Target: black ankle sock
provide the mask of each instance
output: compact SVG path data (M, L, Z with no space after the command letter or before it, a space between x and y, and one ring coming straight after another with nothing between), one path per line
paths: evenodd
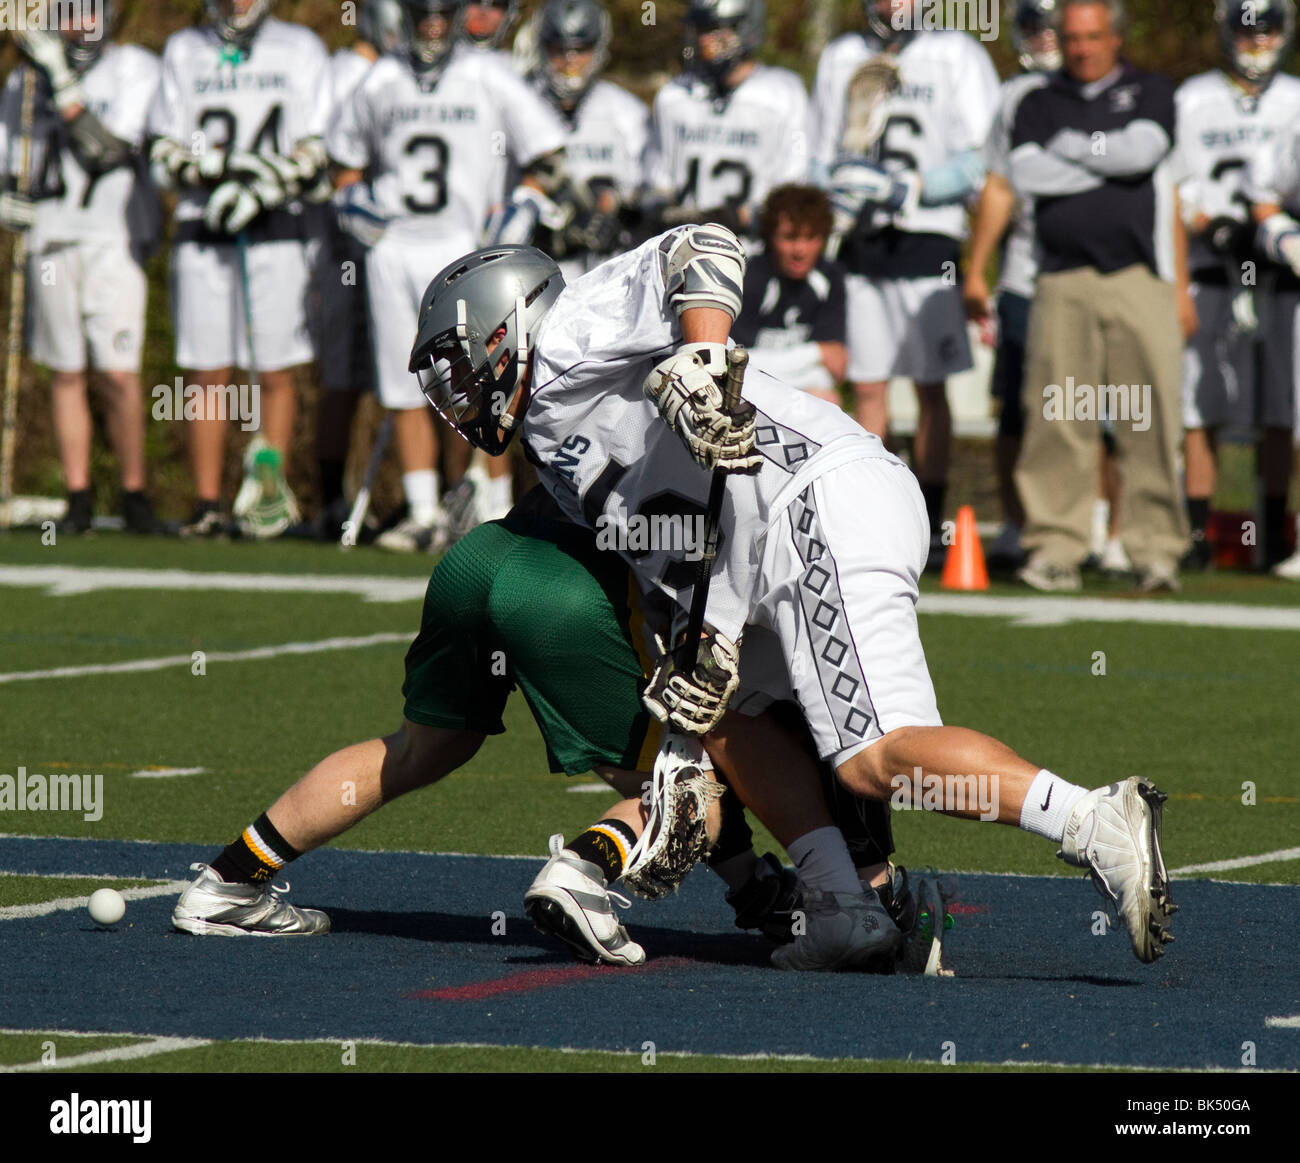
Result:
M607 885L622 875L628 854L638 838L628 825L618 820L603 819L590 827L566 846L582 859L595 864L602 869Z
M1264 539L1267 563L1273 565L1288 557L1286 529L1287 494L1278 496L1265 496L1264 501Z
M921 489L926 507L932 535L941 531L942 525L944 504L947 487L946 483L921 484Z
M343 491L345 463L343 460L322 459L319 462L322 507L326 507L337 500L343 497Z
M1192 534L1196 540L1204 540L1210 509L1210 499L1187 497L1186 502L1187 511Z
M211 863L210 867L226 882L260 883L271 880L280 869L301 854L285 842L271 823L265 812Z

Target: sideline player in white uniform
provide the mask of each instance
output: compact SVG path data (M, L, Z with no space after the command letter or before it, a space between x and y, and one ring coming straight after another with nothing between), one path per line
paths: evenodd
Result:
M1269 567L1287 557L1285 519L1295 415L1294 394L1298 376L1296 328L1300 299L1300 280L1290 267L1267 259L1262 262L1254 244L1254 224L1243 185L1255 159L1268 153L1300 119L1300 78L1278 73L1294 45L1295 9L1292 0L1219 0L1215 9L1224 67L1190 78L1177 89L1177 136L1187 178L1179 187L1189 239L1189 272L1201 330L1188 342L1184 363L1183 401L1187 503L1192 542L1182 568L1206 568L1212 558L1206 528L1216 482L1216 435L1223 426L1257 428L1259 470L1264 496L1262 547ZM1239 318L1240 309L1253 304L1255 320ZM1242 288L1247 271L1254 290Z
M539 12L535 33L536 64L527 79L557 111L566 123L566 174L578 192L579 213L567 229L541 235L534 244L557 260L567 281L573 281L615 250L622 234L622 220L630 219L638 209L650 112L639 98L599 76L608 59L612 25L608 14L595 0L550 0Z
M1002 743L971 730L941 725L916 623L917 586L928 553L928 532L921 492L904 465L837 408L758 373L744 383L745 403L730 411L723 398L728 332L740 305L746 258L739 240L720 226L680 227L610 261L553 297L559 268L533 248L490 248L459 259L435 278L425 295L410 365L428 396L471 442L499 455L517 430L545 488L571 520L596 530L628 525L632 515L689 516L704 511L715 467L728 471L717 555L698 654L682 669L665 653L646 693L646 705L661 719L694 734L728 730L722 716L735 693L740 711L756 712L774 697L797 700L820 753L850 790L882 800L898 794L897 772L987 772L993 817L1061 843L1066 861L1088 869L1127 925L1136 955L1146 963L1160 956L1172 907L1160 845L1160 793L1138 777L1090 792L1026 761ZM773 957L776 964L799 969L892 924L874 898L862 895L845 852L839 864L829 854L803 875L809 932ZM660 536L646 549L622 553L645 588L656 587L685 611L696 570L678 538ZM937 810L971 818L979 812L951 786L931 799Z
M722 222L749 236L756 230L758 208L772 187L806 178L808 159L806 144L807 96L802 82L792 71L763 65L756 60L764 38L765 10L762 0L691 0L685 18L685 70L660 89L654 100L645 184L666 225L708 221Z
M145 492L144 412L139 374L147 289L142 263L158 242L159 226L157 197L142 163L145 117L160 75L157 57L137 46L110 44L114 7L104 2L60 30L34 30L19 35L19 44L38 70L28 169L30 197L9 193L0 198L0 224L9 229L30 229L28 292L28 351L33 360L52 369L52 405L68 500L63 530L84 533L91 525L90 451L93 427L87 396L87 365L105 380L108 429L120 470L122 514L128 531L153 534L160 528ZM0 114L0 153L7 176L17 173L24 83L32 64L9 73Z
M172 271L177 363L208 389L202 416L189 422L197 504L187 532L210 536L226 527L220 508L229 396L211 388L229 383L234 367L255 368L262 433L249 444L246 480L234 505L244 531L261 537L279 534L298 520L297 506L283 476L296 410L294 368L312 359L307 310L309 275L301 197L321 198L327 161L321 139L330 105L329 58L320 40L307 28L270 18L271 0L207 0L208 25L178 31L164 50L162 83L149 117L154 167L179 189ZM247 335L246 316L251 317L253 336Z
M375 240L368 256L366 273L381 403L396 415L394 432L410 516L376 540L381 547L410 552L441 548L449 523L439 504L438 440L432 416L401 357L415 328L420 297L429 273L476 246L490 207L501 202L508 160L513 160L525 174L523 181L546 191L560 181L560 159L565 133L559 118L515 73L504 55L458 45L461 15L458 0L404 0L406 54L384 56L371 68L331 126L327 139L330 156L341 169L336 184L346 190L344 207L371 224Z
M977 191L984 172L982 152L998 102L998 78L984 46L963 31L922 31L914 0L865 0L869 31L846 33L827 46L817 68L811 115L811 157L814 180L828 184L838 205L859 208L857 226L842 244L837 258L848 268L849 379L853 382L858 423L884 438L888 427L887 390L890 378L903 375L915 381L920 408L913 463L926 498L936 559L942 552L940 536L951 439L951 419L944 387L947 377L971 368L972 360L957 272L966 226L965 202ZM902 89L887 99L885 129L869 160L841 158L847 90L856 68L878 53L897 53Z
M316 521L316 534L325 540L338 541L350 507L344 496L344 474L356 409L363 394L373 389L375 373L365 286L366 241L344 231L332 209L324 205L319 252L315 261L316 315L314 340L323 390L318 407L316 440L321 489L321 510ZM403 43L400 0L365 0L357 15L357 41L335 52L330 61L333 117L351 96L354 88L380 55L400 51Z

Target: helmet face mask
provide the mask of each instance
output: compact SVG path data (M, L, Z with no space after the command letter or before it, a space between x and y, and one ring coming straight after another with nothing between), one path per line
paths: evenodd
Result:
M1279 71L1293 47L1295 34L1295 8L1293 0L1217 0L1215 14L1220 36L1220 46L1228 67L1235 76L1253 84L1265 84Z
M97 0L81 5L79 19L75 9L71 10L72 19L62 24L60 29L68 65L79 75L84 75L98 60L111 35L115 14L109 0Z
M365 0L357 21L357 34L360 39L370 44L381 53L392 53L400 51L404 40L404 27L402 6L399 0Z
M875 37L887 45L900 44L911 36L915 29L913 17L914 0L864 0L864 7L869 28Z
M1013 44L1023 70L1050 72L1061 69L1063 61L1056 24L1059 14L1059 6L1056 0L1013 0L1008 14L1013 31Z
M223 41L246 49L262 24L270 15L275 0L205 0L208 17Z
M462 29L463 11L461 0L402 0L403 14L403 35L409 61L417 73L424 75L438 73L454 47Z
M611 31L610 16L593 0L551 0L542 11L538 32L539 70L553 98L563 108L572 108L582 99L607 61Z
M466 39L479 47L498 48L502 45L516 16L517 0L476 0L466 5L463 30Z
M691 0L685 18L686 43L682 54L688 69L701 73L716 84L720 84L736 65L758 57L765 31L765 9L762 0Z
M515 431L514 405L521 389L536 330L565 285L557 265L541 251L526 246L499 246L477 251L440 272L427 289L420 309L420 326L409 365L431 405L470 443L494 456L504 452Z

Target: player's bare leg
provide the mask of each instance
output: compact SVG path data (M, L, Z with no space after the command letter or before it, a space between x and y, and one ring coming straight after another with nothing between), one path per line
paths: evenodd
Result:
M138 373L126 371L110 371L101 373L106 388L105 397L107 405L106 423L111 443L118 460L121 485L124 492L138 492L144 489L146 477L144 447L145 425L140 377Z
M185 382L200 385L204 390L204 398L199 417L185 423L189 433L190 454L197 500L201 505L206 503L218 507L221 499L223 467L228 420L216 415L211 403L216 399L217 386L232 383L233 367L194 371L185 374Z
M375 543L382 548L404 552L425 551L433 542L435 528L440 519L438 459L439 441L431 409L423 407L395 410L394 437L402 478L402 485L409 511L407 519L378 538Z
M854 416L860 426L876 435L883 441L887 442L888 430L888 412L887 397L888 381L875 381L853 383Z
M51 391L53 417L67 492L72 493L89 489L89 462L93 425L87 397L87 378L84 372L56 372L52 374Z
M898 727L838 766L840 780L859 794L934 810L965 819L987 819L1014 826L1059 843L1067 863L1088 869L1099 890L1124 922L1139 960L1149 963L1161 955L1170 935L1166 926L1174 910L1161 848L1161 792L1137 777L1089 791L1025 760L1000 741L965 727Z
M287 460L293 441L293 431L297 407L296 376L293 368L259 372L260 388L261 427L266 442Z

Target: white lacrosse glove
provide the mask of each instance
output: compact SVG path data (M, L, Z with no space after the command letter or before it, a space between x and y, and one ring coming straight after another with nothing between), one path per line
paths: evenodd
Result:
M37 215L37 207L35 201L28 197L11 191L0 193L0 228L8 231L23 232L31 228L35 223Z
M686 674L678 669L672 652L667 650L661 638L655 636L660 653L653 676L643 696L643 705L658 721L669 724L688 734L704 736L717 726L739 685L738 664L739 645L707 627L700 641L694 668Z
M728 412L724 404L723 385L727 372L727 354L725 344L697 343L683 346L672 356L656 365L643 384L643 392L658 408L663 419L681 438L695 461L706 469L721 469L727 472L752 472L762 466L763 456L753 451L756 437L756 414L753 408L742 400L735 412Z
M490 246L511 244L528 245L532 243L535 232L541 226L554 230L564 230L572 217L572 211L562 207L542 192L530 186L520 185L513 190L507 203L495 209L490 216L484 231L485 244Z
M912 173L890 173L880 167L864 161L847 161L837 165L831 173L828 193L837 216L846 216L854 222L866 206L896 214L919 197L919 183Z
M1280 239L1277 245L1277 252L1295 274L1300 275L1300 233L1289 233Z
M210 231L232 235L240 233L261 213L282 206L290 197L275 166L262 156L236 150L227 156L225 164L225 179L211 194L205 206L203 215L205 224Z
M21 50L35 66L45 72L50 81L56 106L61 111L86 103L79 78L67 63L62 34L51 29L33 29L15 33L16 38Z
M334 198L335 215L340 229L368 248L377 244L383 236L391 218L381 210L369 182L358 181L339 191Z

